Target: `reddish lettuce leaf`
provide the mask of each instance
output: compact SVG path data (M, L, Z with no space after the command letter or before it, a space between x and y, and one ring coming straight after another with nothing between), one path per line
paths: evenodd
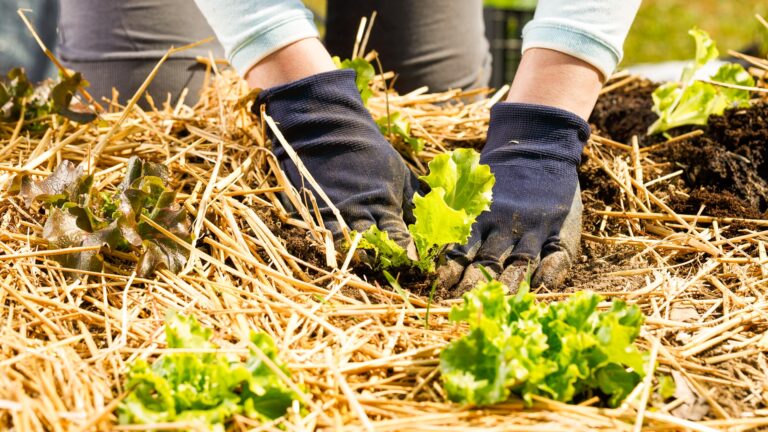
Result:
M189 255L189 249L164 233L165 230L185 243L192 243L191 222L186 212L175 200L176 194L166 188L169 176L167 167L161 164L145 162L135 157L129 160L126 176L115 193L93 192L93 177L85 173L82 167L66 161L59 165L51 176L39 181L33 181L27 176L19 176L15 181L15 188L28 207L35 201L41 202L48 212L42 235L48 241L50 249L65 249L75 247L100 246L107 249L135 253L138 263L136 267L137 274L142 277L148 277L161 267L177 273L185 265ZM53 255L54 259L69 268L91 271L102 271L105 258L100 248L83 252ZM141 217L146 217L164 229L158 231Z
M55 83L51 80L45 81L36 86L31 84L22 68L15 68L8 72L5 77L0 77L0 122L17 122L23 114L25 120L29 120L23 127L34 130L47 128L45 123L33 121L52 114L57 114L79 123L86 123L94 120L97 116L92 113L73 111L70 106L78 88L89 86L80 73L73 73L68 77L59 76L59 81Z

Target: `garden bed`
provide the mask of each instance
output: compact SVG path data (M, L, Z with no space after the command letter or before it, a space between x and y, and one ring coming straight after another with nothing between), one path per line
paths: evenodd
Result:
M6 194L0 204L0 294L3 322L0 332L0 417L3 428L22 430L136 430L116 425L116 407L125 395L124 376L135 358L154 359L166 349L163 326L167 309L189 313L214 331L214 341L233 356L245 353L248 331L257 329L270 334L301 392L296 408L270 425L237 415L232 430L465 430L473 428L504 430L635 430L635 424L660 429L741 430L768 425L768 339L768 305L764 299L768 278L766 201L765 108L761 103L714 119L704 133L688 129L682 137L647 139L644 134L654 115L650 111L652 84L621 74L610 80L591 120L595 127L581 170L585 217L582 253L564 291L537 290L539 300L560 300L576 290L588 289L638 305L647 317L640 336L640 345L658 359L659 373L672 376L678 390L664 401L654 380L644 381L623 405L609 409L596 397L573 406L537 397L529 408L521 400L479 409L449 403L439 378L439 351L465 331L446 319L454 300L444 299L430 305L429 326L425 326L428 282L401 280L409 296L394 291L373 274L351 270L349 256L334 250L308 203L286 181L269 152L261 122L247 110L245 85L228 73L217 77L194 109L180 105L145 112L112 104L96 123L80 125L56 118L46 133L18 133L14 125L0 125L0 178L6 186L20 170L41 177L63 160L90 160L97 187L113 191L131 155L168 165L172 185L198 228L192 262L179 275L163 270L151 279L141 279L122 268L86 276L60 268L41 245L42 213L25 209L18 197ZM369 106L376 119L395 109L411 120L413 135L425 139L424 151L406 156L414 171L422 172L431 157L451 147L482 147L490 105L503 95L496 93L470 104L460 91L435 94L384 95L384 76L376 79ZM297 215L285 210L280 192L305 205ZM155 426L186 429L189 424Z

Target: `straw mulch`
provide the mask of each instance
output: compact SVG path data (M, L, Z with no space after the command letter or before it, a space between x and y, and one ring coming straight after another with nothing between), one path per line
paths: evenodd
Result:
M585 234L585 245L603 245L607 261L616 249L633 252L612 274L594 274L595 288L640 306L648 317L639 342L657 359L660 371L674 376L678 393L669 401L658 400L652 379L641 383L626 403L617 409L600 408L597 399L571 406L540 398L528 409L518 400L480 410L448 403L438 378L439 350L463 331L446 319L450 301L432 305L428 330L423 323L427 299L413 295L407 299L389 289L363 280L350 271L349 256L337 252L314 216L314 205L287 184L264 140L265 123L248 112L245 84L226 72L213 78L195 109L182 104L149 110L110 104L95 124L79 125L54 117L45 134L29 135L13 125L0 125L0 176L4 191L12 177L21 171L43 176L64 160L89 161L99 189L113 190L132 154L169 165L173 184L193 218L198 247L189 266L178 276L162 270L153 280L140 279L118 267L104 273L74 274L52 262L40 237L43 218L37 208L26 209L19 198L5 194L0 202L0 423L3 428L25 431L131 430L187 428L186 424L133 427L116 426L115 408L125 393L124 376L134 358L154 358L164 352L163 316L170 309L186 312L215 330L216 342L229 353L246 353L246 336L253 328L271 333L300 388L302 411L293 411L273 424L258 424L247 418L235 418L234 430L441 430L638 430L642 427L669 430L743 430L768 425L767 303L764 288L768 282L767 221L754 221L753 228L725 238L723 231L734 221L676 214L665 204L663 167L632 143L617 143L595 136L586 150L588 166L600 170L605 183L621 193L622 208L599 211L605 223ZM370 106L375 116L385 115L387 108L403 112L413 122L413 133L427 140L427 149L410 164L419 171L430 156L454 145L481 145L488 120L488 108L495 99L461 103L461 93L386 95L381 75ZM301 211L294 217L284 208L278 195L284 192ZM541 290L541 300L564 298L566 294ZM626 85L632 81L621 75L609 84ZM588 190L584 193L589 213L595 211Z

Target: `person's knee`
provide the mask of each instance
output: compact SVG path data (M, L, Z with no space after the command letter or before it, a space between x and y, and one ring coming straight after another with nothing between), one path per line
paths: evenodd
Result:
M402 0L329 0L328 5L326 44L330 52L343 58L349 56L354 45L360 19L371 14L375 10L377 15L368 44L368 49L378 51L384 69L396 72L398 76L394 86L401 94L426 85L432 91L442 91L451 88L474 88L486 86L489 82L491 60L485 35L481 0L421 0L417 2Z

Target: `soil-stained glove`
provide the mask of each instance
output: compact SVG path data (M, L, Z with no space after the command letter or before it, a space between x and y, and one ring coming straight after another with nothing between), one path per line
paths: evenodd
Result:
M266 111L276 122L280 130L308 170L339 211L352 230L365 231L371 224L375 224L403 246L408 247L411 242L406 223L413 222L410 202L418 182L394 148L387 142L364 105L355 83L355 72L347 69L322 73L297 81L265 90L260 93L253 109L255 113L262 104L266 104ZM273 142L273 151L290 182L298 189L307 188L314 193L325 225L332 231L336 240L341 240L341 229L330 209L303 178L283 147L274 137L270 136Z
M485 279L478 266L483 266L503 283L515 290L530 268L533 272L533 285L545 284L551 288L562 284L578 252L580 237L582 208L578 184L577 171L583 148L590 134L590 127L583 119L568 111L546 106L515 103L498 103L492 108L487 142L481 154L481 162L489 165L496 178L491 209L480 215L467 245L449 252L449 261L437 271L443 288L460 295Z

